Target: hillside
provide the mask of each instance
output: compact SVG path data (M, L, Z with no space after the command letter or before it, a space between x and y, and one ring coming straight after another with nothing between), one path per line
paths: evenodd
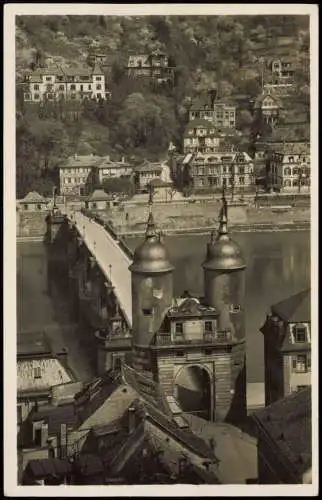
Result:
M122 154L155 158L164 153L171 139L180 150L191 97L209 88L216 88L222 97L242 96L246 99L254 99L260 90L261 68L261 57L284 53L296 60L299 70L297 75L298 93L305 95L309 78L306 66L309 37L308 18L304 16L167 16L124 17L104 16L18 16L16 35L16 64L18 81L27 68L54 63L66 65L85 64L88 52L94 50L108 55L108 65L105 69L108 76L108 88L113 97L106 103L88 103L72 113L73 119L60 120L54 110L47 109L40 115L37 109L30 109L23 105L18 85L17 97L17 188L20 195L34 187L44 192L51 190L51 185L55 180L55 169L61 159L75 152L94 152L98 154ZM175 85L170 88L152 88L144 83L128 80L125 69L129 53L148 53L157 48L165 52L175 67Z

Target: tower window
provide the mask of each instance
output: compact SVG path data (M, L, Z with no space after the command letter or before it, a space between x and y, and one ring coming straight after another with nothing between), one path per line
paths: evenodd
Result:
M145 308L141 310L143 311L142 312L144 316L152 316L152 309L150 308Z
M236 313L240 312L241 308L240 305L233 304L231 305L230 306L230 313Z
M183 323L179 322L181 323L175 323L175 333L178 334L183 334Z

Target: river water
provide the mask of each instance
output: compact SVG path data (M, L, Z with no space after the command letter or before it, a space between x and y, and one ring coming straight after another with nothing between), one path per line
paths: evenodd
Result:
M270 305L298 292L310 285L310 236L308 231L289 232L243 233L236 233L233 237L242 247L247 265L246 274L246 321L247 343L247 374L248 382L263 382L264 377L263 356L263 339L259 329L263 324ZM80 378L87 379L94 375L86 350L82 345L78 337L78 329L69 318L67 297L62 296L54 301L52 295L48 292L45 251L43 244L39 242L24 242L17 245L17 318L19 331L46 330L57 349L64 346L69 347L71 366ZM185 289L200 296L203 292L203 273L201 264L204 259L206 244L209 237L205 235L170 235L163 239L169 250L171 260L175 266L174 277L175 294L180 295ZM134 248L141 238L128 238L129 245Z

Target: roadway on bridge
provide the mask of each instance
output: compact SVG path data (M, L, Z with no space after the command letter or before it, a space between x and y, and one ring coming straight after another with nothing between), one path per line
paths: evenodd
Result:
M83 238L89 250L96 259L98 265L107 279L111 281L114 287L114 292L124 316L130 327L132 326L132 307L131 284L131 274L128 268L132 262L130 258L125 254L118 244L103 226L90 219L80 212L73 212L73 219L80 234ZM71 213L68 213L69 218L71 219Z

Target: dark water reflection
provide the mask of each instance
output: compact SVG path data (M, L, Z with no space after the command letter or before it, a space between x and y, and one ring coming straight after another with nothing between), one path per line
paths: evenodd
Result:
M247 292L246 296L247 354L248 382L262 382L264 374L263 369L263 339L259 330L271 305L308 286L310 282L310 249L309 232L303 231L297 232L258 233L238 233L233 237L242 247L247 264L246 277ZM57 349L67 344L72 355L74 366L83 373L82 378L89 378L93 375L87 359L87 354L82 347L78 338L78 331L68 329L68 303L64 297L58 297L54 305L52 297L48 293L46 263L43 243L18 243L17 260L17 285L18 289L17 306L18 330L42 330L46 328L51 334L51 338L57 345ZM193 294L203 294L203 275L201 265L204 258L208 235L179 235L164 237L175 268L174 277L176 295L178 295L188 288ZM141 239L129 237L128 242L133 249ZM61 323L62 316L64 320L64 328ZM63 309L58 311L57 307Z
M246 284L247 288L246 297L247 366L248 371L247 376L249 382L262 382L264 377L263 362L263 342L262 335L259 330L271 305L309 286L310 282L310 235L308 231L289 232L261 233L237 233L232 236L241 246L247 263L246 276ZM164 241L168 248L172 261L175 266L174 283L175 294L181 294L183 290L187 289L196 294L203 294L203 272L201 266L205 256L206 243L209 239L207 235L177 235L164 237ZM131 237L128 241L131 247L135 247L140 239Z

